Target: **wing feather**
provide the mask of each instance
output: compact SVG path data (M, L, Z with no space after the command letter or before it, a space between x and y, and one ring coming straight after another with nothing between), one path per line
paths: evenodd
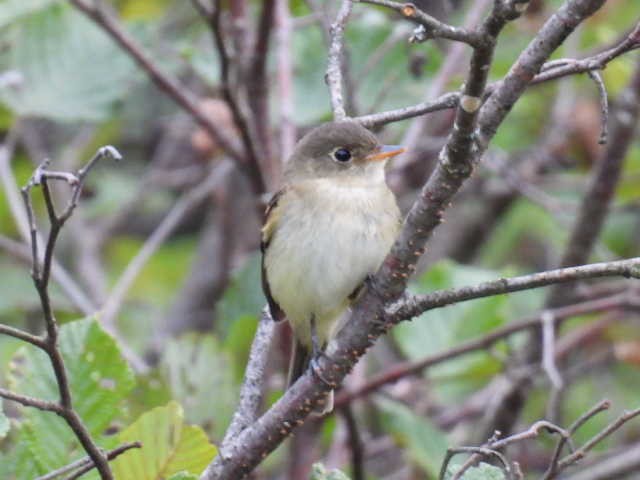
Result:
M286 190L286 186L273 195L266 208L263 225L261 232L261 242L262 262L261 266L262 274L262 285L263 291L268 303L269 308L272 318L276 321L282 321L285 317L284 312L273 298L271 294L267 273L265 266L265 256L271 240L276 229L280 215L280 211L278 208L278 203Z

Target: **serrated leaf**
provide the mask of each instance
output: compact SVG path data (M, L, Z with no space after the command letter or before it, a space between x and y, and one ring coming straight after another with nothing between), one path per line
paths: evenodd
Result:
M59 334L59 348L64 360L75 409L94 438L101 446L111 447L113 439L101 438L102 433L111 422L120 416L121 402L134 386L133 374L124 360L114 339L102 330L93 317L62 325ZM66 464L85 454L68 425L59 417L49 412L44 412L34 409L24 409L24 419L19 433L32 454L35 467L42 474ZM49 359L44 353L28 345L18 350L11 363L10 384L16 392L56 402L59 397L58 388Z
M161 480L181 472L199 475L216 455L217 449L208 440L204 432L199 427L183 425L183 408L176 402L171 401L167 406L155 408L144 414L130 426L119 434L118 438L121 443L133 441L142 441L142 448L129 452L111 463L116 478L134 478L138 480Z
M38 116L64 121L97 121L106 118L111 112L113 105L127 93L137 72L134 64L113 42L109 37L89 20L66 4L56 4L25 17L11 27L6 40L9 47L2 60L5 67L19 73L21 80L18 84L0 90L0 99L18 114Z
M436 427L427 419L416 414L404 405L398 402L385 399L379 399L377 404L381 407L383 414L383 420L386 428L401 445L406 447L406 451L414 463L433 478L437 478L441 464L448 447L446 435Z

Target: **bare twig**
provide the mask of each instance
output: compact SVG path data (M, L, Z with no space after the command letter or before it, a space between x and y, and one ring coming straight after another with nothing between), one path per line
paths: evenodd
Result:
M79 469L78 471L73 473L74 474L66 479L68 480L80 477L95 467L93 463L89 457L85 457L40 477L39 477L34 480L52 480L62 475L70 472L74 470ZM106 458L110 461L129 450L135 448L142 448L142 443L137 441L126 443L107 452L106 453Z
M245 371L245 377L241 388L238 406L219 449L218 462L212 462L202 474L202 478L216 478L225 462L229 457L229 446L239 435L242 431L255 422L262 397L262 384L270 347L275 328L275 323L271 317L269 309L264 307L251 348L249 359Z
M291 49L292 43L292 21L287 0L276 0L276 32L278 71L278 83L280 114L280 156L282 161L286 161L292 153L296 140L296 128L294 122L294 97L293 70Z
M344 120L347 115L345 111L342 89L343 77L342 73L344 33L348 19L353 8L353 0L342 0L340 8L335 20L330 29L331 39L328 56L328 62L326 76L325 78L329 88L330 96L334 119L336 121Z
M558 61L551 61L544 64L540 69L541 73L534 76L527 86L533 86L570 75L585 73L595 70L603 70L607 64L622 55L640 47L640 23L621 43L606 51L584 59L566 59L561 62L563 66L557 66ZM372 127L420 116L426 113L454 108L458 105L461 95L458 91L440 95L437 99L412 106L353 118L368 127ZM502 81L487 85L485 96L489 96L495 89L502 88Z
M0 324L0 335L5 335L13 337L29 343L39 348L44 349L46 345L45 340L40 337L31 334L25 331L6 325Z
M76 207L87 175L96 163L103 158L118 160L122 157L115 148L109 146L100 148L94 157L74 175L61 175L47 171L48 162L46 161L37 168L27 184L21 191L27 212L32 249L32 277L39 296L47 333L43 341L43 349L49 357L56 381L60 397L59 403L55 404L55 410L52 410L51 405L39 405L32 403L28 405L38 408L43 406L48 407L43 409L54 411L66 421L98 470L103 480L111 480L113 476L106 458L94 442L89 432L73 407L72 396L66 369L58 344L58 324L54 314L49 293L49 285L55 245L62 228ZM49 235L45 243L44 258L40 267L40 256L38 244L38 235L31 197L32 189L37 185L41 186L50 225ZM49 180L63 180L71 185L71 197L60 214L56 212L49 187ZM21 401L17 398L12 399L16 401Z
M357 399L365 396L387 384L395 382L407 376L418 374L425 369L457 357L474 351L487 349L496 343L512 335L539 327L542 314L537 314L519 321L512 322L478 339L474 339L442 352L427 356L417 361L400 363L372 377L364 384L353 390L343 390L335 397L335 407L338 408ZM550 310L547 310L557 324L571 317L623 307L629 303L629 296L625 293Z
M600 138L598 143L602 145L606 144L608 140L608 128L609 112L608 97L605 85L599 70L592 70L588 72L589 77L594 81L598 89L601 109L601 131Z
M636 443L626 447L621 451L598 461L596 464L590 465L582 470L572 475L564 477L567 480L609 480L624 477L637 472L640 467L640 444Z
M59 414L62 412L63 408L57 403L15 393L5 389L0 388L0 397L20 404L24 406L36 408L40 410L53 412Z
M468 300L524 290L532 288L574 281L582 279L613 276L622 276L628 278L640 278L640 257L618 261L597 263L565 268L510 278L504 278L471 286L446 290L439 290L423 295L408 296L386 310L390 322L394 322L414 317L428 310Z
M563 381L555 362L555 326L556 320L550 311L545 311L541 314L543 338L543 357L542 366L548 377L554 389L558 390L563 387Z
M610 400L603 400L588 411L581 415L568 429L569 434L572 435L583 425L597 414L610 408L611 404ZM558 468L558 463L563 449L568 439L561 437L556 445L549 468L541 480L551 480L559 473Z
M559 472L574 464L581 459L598 444L620 428L625 424L640 414L640 408L625 412L613 422L589 440L577 450L564 458L559 462L558 467Z
M410 3L403 3L387 0L361 0L362 2L386 7L396 11L406 18L410 19L423 27L415 32L412 38L414 42L423 42L430 39L441 38L462 42L474 47L478 47L482 45L486 38L482 33L477 31L448 25L438 20L419 9L414 5Z
M27 216L24 210L22 201L16 180L10 167L10 162L16 139L17 133L10 131L8 137L0 148L0 181L3 186L11 213L21 237L25 243L31 243L31 236ZM95 311L96 307L80 286L75 281L69 273L54 259L52 266L54 279L60 286L62 290L74 306L85 315L89 315ZM21 251L23 246L3 241L0 247L11 250L21 258L25 258ZM25 257L31 262L31 254L27 252ZM43 242L40 237L38 242Z

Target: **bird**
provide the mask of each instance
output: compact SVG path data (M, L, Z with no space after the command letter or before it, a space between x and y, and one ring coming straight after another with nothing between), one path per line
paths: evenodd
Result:
M367 278L377 271L392 246L401 226L401 215L394 195L387 185L385 177L385 165L389 159L403 152L403 147L382 145L373 133L354 120L324 123L309 132L298 142L284 168L282 187L273 195L266 209L261 234L262 266L262 285L272 319L279 321L286 318L292 327L293 344L288 377L288 388L306 371L313 359L322 354L328 343L338 332L345 320L350 306ZM320 416L333 409L333 390L314 412Z

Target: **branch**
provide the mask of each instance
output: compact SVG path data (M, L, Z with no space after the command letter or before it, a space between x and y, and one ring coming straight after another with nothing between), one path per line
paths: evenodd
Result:
M465 43L473 47L481 47L486 38L480 32L452 26L438 20L419 9L411 3L403 3L387 0L359 0L364 3L387 7L399 13L404 17L412 20L424 28L416 29L411 40L413 42L423 42L430 39L442 38Z
M516 277L506 278L485 282L472 286L443 290L438 290L428 294L411 296L388 308L387 313L390 322L395 322L411 318L431 309L474 299L514 292L578 280L601 277L621 276L627 278L640 278L640 257L618 261L597 263L542 272Z
M63 408L57 403L44 400L19 394L0 388L0 397L20 404L24 406L36 408L40 410L53 412L59 414L62 412Z
M591 450L598 444L620 428L629 421L640 415L640 408L633 410L624 412L621 416L589 440L577 450L561 460L558 465L558 471L560 472L583 458Z
M32 400L30 406L54 411L64 419L72 430L98 470L102 480L112 480L113 476L106 458L94 442L89 432L73 407L71 391L64 361L58 346L58 324L54 314L49 293L49 283L53 259L53 254L60 231L77 206L84 183L88 174L98 161L104 158L118 160L122 157L115 148L109 146L100 148L92 159L74 175L48 171L48 161L43 162L34 172L26 186L21 189L27 215L31 239L32 261L32 276L40 301L46 328L46 335L42 347L48 356L55 376L60 398L59 404L34 404ZM38 244L38 233L33 208L31 194L34 186L40 186L43 194L50 226L48 238L45 243L44 258L40 267L40 256ZM71 186L71 196L62 213L57 214L50 191L49 181L62 180ZM26 397L14 396L13 401L24 401Z
M248 167L244 170L249 174L255 194L265 193L266 188L260 167L260 163L254 133L237 97L233 93L231 74L231 61L224 38L222 23L222 0L215 0L215 5L212 12L207 18L218 54L220 70L222 95L232 113L234 121L240 132L241 138L248 157Z
M629 84L620 95L616 108L612 116L613 120L611 128L611 140L600 157L583 198L578 215L568 241L566 249L560 262L561 267L581 264L587 262L601 231L608 214L621 175L624 162L632 142L640 113L640 62L637 62L635 71ZM564 288L554 288L547 302L548 306L556 306L567 297L568 291Z
M282 442L298 424L303 423L315 404L321 403L329 390L334 389L368 348L388 327L383 314L385 303L396 299L402 294L428 239L441 220L442 213L462 184L470 175L474 164L478 161L499 125L504 119L509 109L502 110L507 99L514 103L551 53L582 20L594 13L605 0L567 0L557 13L552 16L518 61L521 68L531 69L534 73L525 81L521 90L513 90L512 71L491 96L493 106L481 110L483 142L475 143L475 121L484 91L493 52L493 41L485 47L475 49L471 67L460 104L457 110L455 126L445 148L441 153L440 162L411 210L399 237L383 265L353 307L351 316L336 339L328 345L326 355L318 359L315 374L308 371L263 415L236 437L228 447L228 454L213 461L216 468L208 469L201 478L205 480L237 479L243 477ZM511 2L499 2L481 27L484 35L494 40L513 11ZM316 373L327 381L322 382L315 378Z
M612 48L598 54L582 59L564 59L560 61L551 61L544 64L540 69L542 73L538 73L528 84L527 87L558 79L566 76L602 70L612 61L622 55L636 49L640 48L640 23L618 44ZM461 92L448 92L434 100L421 103L416 105L353 118L358 121L370 128L423 115L427 113L454 108L458 105L461 96ZM485 98L501 86L501 82L495 82L486 86Z
M262 385L270 347L275 329L275 323L271 317L269 309L264 307L251 348L249 357L245 372L245 377L241 388L239 403L219 449L219 453L215 460L204 471L201 478L209 479L218 478L225 461L229 458L232 451L230 446L240 434L244 430L256 420L262 397Z
M618 478L622 478L626 475L637 472L640 467L640 443L629 446L625 446L623 450L600 461L596 464L590 466L573 475L565 477L568 480L609 480Z
M325 78L328 85L333 113L335 122L343 120L347 117L344 106L344 101L342 93L342 84L343 80L342 69L343 53L344 31L349 17L353 8L353 0L343 0L335 20L330 29L330 41L327 70Z
M496 343L512 335L539 327L543 313L548 312L552 317L556 325L571 317L620 308L630 305L630 297L626 292L608 297L580 303L542 312L527 318L510 323L480 338L467 341L457 346L413 362L406 362L400 363L370 378L365 384L354 390L344 390L336 396L335 407L339 408L344 405L369 394L387 384L395 382L402 378L420 373L425 369L471 352L488 349Z
M78 478L93 469L95 466L89 457L85 457L40 477L39 477L34 480L52 480L62 475L77 469L80 469L71 476L66 479L67 480ZM142 443L137 441L126 443L110 451L106 452L106 458L110 461L129 450L135 448L142 448Z
M4 324L0 324L0 335L5 335L10 336L29 343L41 349L45 349L46 345L45 341L40 337L31 334L27 332Z
M11 159L16 140L17 133L10 131L7 138L0 148L0 182L2 182L11 214L16 224L19 233L25 243L30 243L31 239L27 217L16 181L10 166ZM89 315L96 310L92 301L64 268L54 259L53 266L53 277L74 306L85 315ZM14 256L31 261L31 255L27 246L25 253L22 245L16 244L9 239L2 237L0 241L1 248L11 251Z

